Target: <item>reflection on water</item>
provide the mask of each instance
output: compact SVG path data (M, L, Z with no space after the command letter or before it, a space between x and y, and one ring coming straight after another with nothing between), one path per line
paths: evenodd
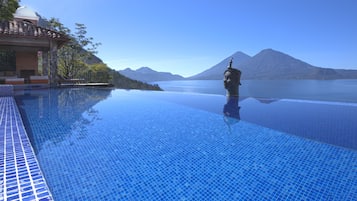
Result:
M241 106L239 103L248 98L244 97L241 97L227 96L226 98L227 102L224 104L223 109L224 120L228 127L231 133L231 126L232 126L237 123L241 120L241 116L240 109L241 111ZM269 104L278 101L278 99L258 98L251 98L263 104ZM244 112L248 112L249 114L249 110ZM247 120L244 118L243 116L243 120Z
M166 101L185 106L218 114L223 117L229 128L239 127L239 122L244 121L287 133L310 139L357 150L356 132L357 128L356 120L357 118L357 109L356 104L335 103L310 101L281 100L274 98L255 98L240 96L239 100L237 99L228 99L224 96L220 95L210 95L183 93L156 92L137 92L133 91L125 102L130 105L134 100L136 104L145 104L147 99L155 99L159 101ZM97 110L92 109L94 105L111 95L111 90L97 89L64 89L60 90L53 90L33 91L16 98L23 117L26 128L32 142L39 151L46 142L57 143L65 141L69 143L74 140L84 138L88 136L87 126L96 123L100 117ZM106 107L116 107L119 105L117 99L109 99L112 103L106 103ZM149 109L152 103L150 100L146 105ZM149 120L155 123L155 119ZM131 111L126 111L131 115Z
M36 146L39 150L35 150L36 154L40 150L42 146L46 141L50 141L54 143L58 143L74 135L78 138L85 138L87 134L86 126L94 122L98 119L97 111L92 108L93 106L110 95L111 91L110 89L101 89L70 88L66 89L36 90L26 92L23 94L15 97L30 139Z
M278 98L282 99L286 98L293 99L316 100L330 101L351 102L357 103L357 80L241 80L242 84L239 88L240 96L252 97ZM153 82L166 91L191 92L197 93L216 94L225 95L226 92L222 84L222 80L182 80L178 81L167 81Z
M231 131L231 125L232 125L239 122L240 120L240 114L239 97L231 96L229 97L228 95L227 100L227 101L223 108L224 120L225 122L228 126Z

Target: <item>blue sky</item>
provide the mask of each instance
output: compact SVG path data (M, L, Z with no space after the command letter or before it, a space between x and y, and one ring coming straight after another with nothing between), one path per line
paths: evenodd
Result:
M357 0L351 0L89 0L21 0L20 5L26 5L47 18L55 17L74 32L75 23L84 23L87 27L88 37L93 37L95 42L102 43L97 54L109 67L120 70L128 67L135 69L146 66L158 71L170 72L186 76L190 76L206 70L237 51L241 51L252 56L267 48L283 52L315 66L334 68L357 69Z

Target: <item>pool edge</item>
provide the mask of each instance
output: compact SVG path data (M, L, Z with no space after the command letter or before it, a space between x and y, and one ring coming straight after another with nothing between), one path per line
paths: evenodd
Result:
M0 198L4 200L39 200L43 201L48 200L54 200L46 181L29 139L14 97L10 96L0 97L0 134L3 150L1 150L2 156L0 160L1 164L2 164L0 168L1 176L0 180L1 186Z

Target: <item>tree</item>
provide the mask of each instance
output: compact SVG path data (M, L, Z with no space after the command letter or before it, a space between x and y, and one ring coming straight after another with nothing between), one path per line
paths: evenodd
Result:
M16 11L16 10L19 6L19 1L15 0L0 0L0 21L3 20L11 20L13 19L13 15Z
M92 55L97 53L96 48L101 44L99 43L94 43L92 37L87 38L86 35L87 34L86 27L84 24L76 23L76 39L82 49L84 49L87 51L82 51L82 56L87 59L89 59Z
M67 35L71 40L63 46L58 52L58 68L59 72L58 73L62 76L66 78L78 78L79 75L82 74L81 72L87 71L89 67L88 65L88 61L97 52L96 50L100 43L94 43L92 37L87 38L86 33L87 35L86 27L84 24L76 23L76 30L75 34L71 34L71 31L61 23L60 23L58 19L52 18L49 22L53 28L57 31Z
M49 22L53 29L70 37L70 41L58 50L58 73L64 77L69 78L85 78L89 82L97 82L110 83L117 88L134 89L163 90L157 85L152 85L125 77L118 72L110 68L103 62L90 64L91 57L97 52L96 50L100 43L94 43L92 37L87 37L86 25L82 24L76 23L76 30L75 34L71 34L71 31L60 23L58 19L52 18Z

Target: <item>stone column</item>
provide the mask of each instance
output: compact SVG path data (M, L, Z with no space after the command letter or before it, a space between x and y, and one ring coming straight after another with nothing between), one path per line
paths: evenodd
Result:
M48 62L48 51L42 51L42 71L43 75L48 75L48 67L49 69Z
M56 41L52 40L50 40L50 75L49 73L50 85L52 87L56 87L58 83L57 78L57 51L58 47Z

